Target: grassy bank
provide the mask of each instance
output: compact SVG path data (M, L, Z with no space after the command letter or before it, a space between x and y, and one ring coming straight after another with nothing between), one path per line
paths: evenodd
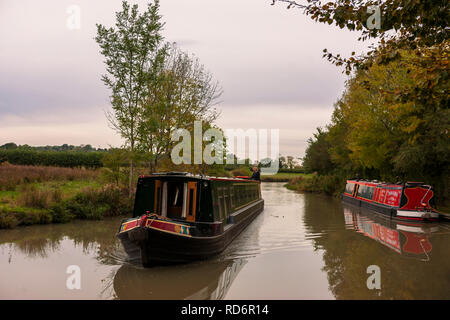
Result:
M311 176L310 175L299 172L284 172L281 168L276 174L272 175L261 175L261 181L264 182L288 182L293 179L298 177L309 176ZM243 166L242 167L234 169L230 172L229 176L247 176L251 177L252 176L252 172L250 168L251 167Z
M26 225L69 222L74 219L101 219L107 216L115 216L131 213L132 200L128 199L127 192L116 185L110 184L105 179L102 171L94 170L48 167L1 165L0 170L0 228L12 228L22 225Z
M292 178L286 185L287 189L304 192L323 193L332 196L339 196L345 186L345 179L338 177L334 175L323 175L325 176L314 174L305 174Z
M332 196L339 197L345 187L346 179L333 175L324 175L310 174L306 174L301 176L295 177L288 182L285 186L291 190L303 192L322 193ZM450 207L444 203L437 201L437 210L444 213L450 213Z
M288 182L292 180L292 179L301 178L308 178L308 177L312 176L312 174L294 173L286 173L280 172L274 175L261 175L261 181L266 182Z

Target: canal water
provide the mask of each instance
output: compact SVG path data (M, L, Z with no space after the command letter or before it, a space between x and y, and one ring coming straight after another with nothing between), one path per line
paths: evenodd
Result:
M337 199L315 194L302 194L287 190L282 183L262 183L262 191L265 202L265 210L231 244L221 255L209 260L183 265L145 269L128 261L120 244L114 237L120 222L119 218L96 221L78 221L70 224L21 227L11 230L0 230L0 299L450 299L450 223L420 224L406 224L394 222L358 208L343 204ZM70 266L79 266L80 289L68 289L67 283L74 275Z

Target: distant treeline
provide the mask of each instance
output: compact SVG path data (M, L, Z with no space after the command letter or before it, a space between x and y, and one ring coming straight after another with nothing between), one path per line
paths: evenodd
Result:
M66 144L59 146L39 146L17 145L14 143L8 143L0 146L0 163L5 162L17 165L50 166L64 167L77 168L75 167L95 168L116 166L121 167L125 167L129 165L126 159L118 154L127 151L120 149L108 149L94 148L90 145L75 146ZM230 164L218 165L221 167L220 174L224 174L223 170L230 171L243 168L250 169L254 166L254 162L246 158L244 164ZM284 162L280 162L279 173L304 173L304 169L300 167L288 168ZM269 165L264 165L259 162L258 167L266 167Z
M304 169L300 167L294 168L284 168L280 167L277 172L280 173L305 173L305 171ZM231 171L245 167L250 169L254 166L250 163L251 164L247 163L242 165L237 164L231 165L225 165L224 169L227 171ZM264 167L260 163L258 166L260 169Z
M34 165L47 166L68 167L73 168L77 167L94 168L103 167L102 160L104 152L85 152L63 151L40 151L21 149L0 149L0 163L5 162L18 165Z
M14 150L18 149L22 150L43 151L66 151L89 152L95 152L93 151L101 152L105 152L109 150L105 148L95 148L90 145L91 144L77 146L65 144L58 146L38 146L20 145L10 142L0 146L0 150Z

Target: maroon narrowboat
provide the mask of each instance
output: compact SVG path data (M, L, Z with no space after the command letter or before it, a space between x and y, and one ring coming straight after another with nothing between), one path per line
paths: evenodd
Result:
M367 208L392 218L408 220L425 221L437 221L439 218L439 213L435 208L435 204L433 187L420 182L408 182L403 184L381 183L377 181L369 181L357 179L348 180L344 191L342 194L342 200L358 206Z

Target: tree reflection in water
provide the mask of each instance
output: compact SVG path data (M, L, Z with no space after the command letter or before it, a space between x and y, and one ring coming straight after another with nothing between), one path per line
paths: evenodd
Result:
M112 265L116 265L121 263L123 258L121 247L115 237L115 231L120 222L121 218L109 218L102 221L77 221L66 224L54 224L38 226L21 227L11 230L1 230L0 244L9 248L9 255L12 262L16 250L29 258L47 258L49 254L63 250L61 243L66 239L72 240L74 246L81 246L85 254L95 254L97 260L101 263Z

